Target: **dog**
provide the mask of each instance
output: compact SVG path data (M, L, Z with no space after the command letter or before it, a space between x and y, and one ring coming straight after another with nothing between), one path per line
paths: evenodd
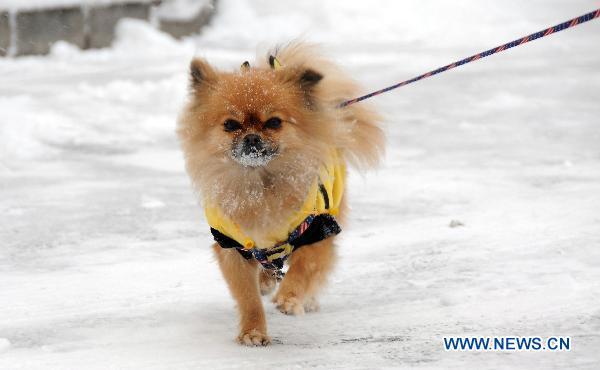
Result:
M344 191L347 166L352 166L360 171L376 166L384 153L384 135L380 127L381 117L365 103L339 108L343 101L358 95L359 87L340 68L323 56L315 45L299 42L293 42L269 53L254 65L244 61L239 70L228 72L218 71L202 58L193 58L190 68L189 99L178 121L177 132L193 187L199 193L215 242L213 249L220 268L239 310L240 330L237 340L243 345L260 346L270 344L261 295L269 294L280 284L271 301L285 314L298 315L318 309L317 296L332 270L336 257L334 240L345 220L347 209ZM290 267L284 277L281 270L284 262Z

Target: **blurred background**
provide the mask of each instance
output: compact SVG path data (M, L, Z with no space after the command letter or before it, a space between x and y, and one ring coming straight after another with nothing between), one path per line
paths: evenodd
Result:
M600 21L594 21L371 99L385 118L388 152L380 169L364 176L352 172L348 184L352 216L339 241L340 262L318 312L299 319L281 315L265 300L273 346L266 350L243 350L234 343L236 311L209 250L211 236L187 177L174 132L177 116L186 98L189 60L201 55L221 69L232 70L274 45L298 38L316 43L364 86L364 92L375 90L599 8L599 1L582 0L516 1L394 1L92 0L0 0L0 369L267 367L420 368L595 368L600 361L600 163L600 49ZM574 346L569 353L502 353L445 352L442 337L453 335L572 336Z

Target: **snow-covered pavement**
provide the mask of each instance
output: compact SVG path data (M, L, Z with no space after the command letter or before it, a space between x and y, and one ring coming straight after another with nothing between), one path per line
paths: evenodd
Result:
M52 56L0 60L0 369L123 369L298 368L565 368L597 369L600 363L600 55L600 21L596 21L375 98L374 102L385 115L389 149L382 169L364 176L351 174L350 187L351 218L339 241L339 265L321 302L321 311L300 317L285 316L266 303L272 347L246 349L235 344L236 310L209 250L210 235L185 173L174 133L176 115L185 98L187 64L196 53L227 69L253 57L256 48L297 36L324 43L330 55L348 68L370 91L600 7L598 1L411 1L378 3L357 1L246 2L222 0L214 24L199 37L177 42L137 21L120 25L118 40L111 49L81 52L65 44L55 46ZM443 347L444 336L571 336L571 352L446 352Z

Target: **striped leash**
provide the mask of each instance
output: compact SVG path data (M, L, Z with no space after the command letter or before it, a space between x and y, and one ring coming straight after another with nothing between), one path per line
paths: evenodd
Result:
M466 58L437 69L428 72L408 80L403 81L368 94L352 99L346 101L337 106L340 108L348 106L392 90L432 76L463 65L494 54L498 53L523 44L578 25L600 17L600 9L596 10L559 24L499 46Z

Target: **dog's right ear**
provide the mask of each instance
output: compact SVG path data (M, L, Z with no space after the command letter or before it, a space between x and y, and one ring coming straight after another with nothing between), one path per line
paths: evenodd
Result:
M191 61L190 67L190 76L191 86L194 90L198 90L211 85L217 80L217 74L208 63L206 60L200 58L196 58Z

